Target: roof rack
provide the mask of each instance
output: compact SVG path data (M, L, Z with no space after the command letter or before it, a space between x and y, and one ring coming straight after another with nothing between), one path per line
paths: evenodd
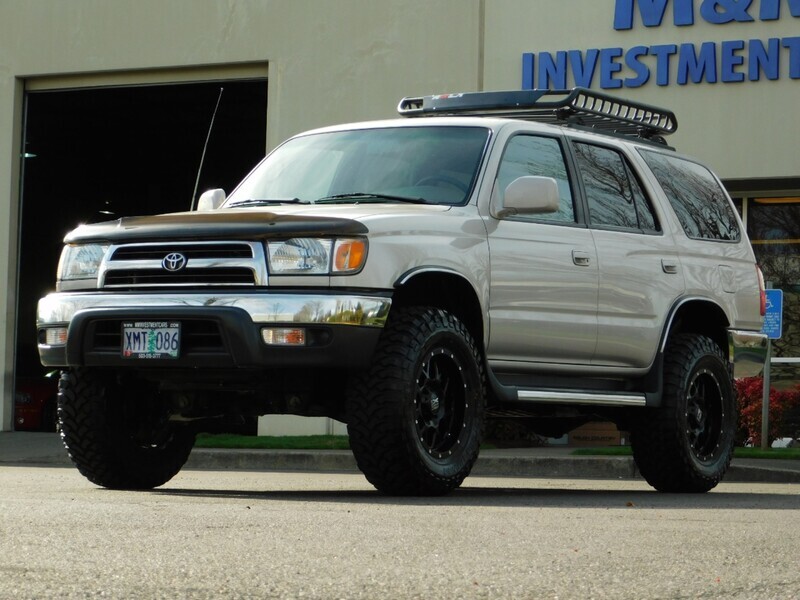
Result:
M403 98L398 105L400 115L409 117L448 115L495 116L587 127L618 135L633 137L664 143L662 136L674 133L677 129L677 119L672 111L641 103L621 99L580 87L569 90L530 90L462 93Z

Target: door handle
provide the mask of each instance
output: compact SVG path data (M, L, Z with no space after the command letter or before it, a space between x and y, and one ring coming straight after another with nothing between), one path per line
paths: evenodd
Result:
M661 259L662 268L663 272L669 274L676 274L678 271L678 265L676 261L665 259Z
M578 266L590 266L591 258L590 254L584 251L576 250L572 250L572 259L574 264Z

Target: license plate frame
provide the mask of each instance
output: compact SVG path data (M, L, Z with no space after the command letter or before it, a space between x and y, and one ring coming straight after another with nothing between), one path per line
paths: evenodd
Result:
M181 336L181 323L174 321L143 321L124 321L121 325L121 355L123 359L154 360L166 359L171 360L180 358Z

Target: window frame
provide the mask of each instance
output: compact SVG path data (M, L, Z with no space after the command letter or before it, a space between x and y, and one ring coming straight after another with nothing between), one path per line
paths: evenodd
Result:
M672 216L676 221L680 231L689 239L704 242L732 244L740 244L746 237L746 231L745 226L727 190L718 176L709 166L697 160L676 153L666 152L656 148L637 147L637 151L652 175L654 183L664 197L666 204L672 212ZM696 165L707 171L720 190L732 217L738 226L738 236L730 239L692 235L687 231L669 195L664 189L658 176L647 159L647 153Z
M588 228L587 214L585 204L580 194L578 177L571 149L563 134L535 130L519 129L512 133L504 140L503 147L498 160L494 175L492 199L492 206L498 206L500 192L499 185L500 181L499 177L503 162L509 147L515 138L522 136L554 140L561 152L573 205L573 221L562 221L544 218L538 215L510 215L499 218L499 220L514 221L567 227Z
M581 201L585 204L586 220L589 227L594 230L611 231L653 236L664 236L663 220L657 209L656 203L643 182L642 174L638 172L634 162L624 149L611 144L605 144L601 141L572 137L569 140L569 147L572 159L575 163L576 179L580 189ZM641 191L650 213L653 217L656 228L652 230L639 227L628 227L605 224L597 224L592 222L589 198L584 182L576 147L577 144L585 144L614 152L621 159L627 175L635 210L637 214L637 224L639 220L639 201L633 193L631 182L632 176Z

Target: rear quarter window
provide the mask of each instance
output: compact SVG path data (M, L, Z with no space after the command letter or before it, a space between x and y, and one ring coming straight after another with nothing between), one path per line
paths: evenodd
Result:
M738 241L741 237L741 230L733 208L725 192L714 175L704 166L689 160L649 150L639 149L640 153L652 171L674 210L685 233L689 238L724 241Z

